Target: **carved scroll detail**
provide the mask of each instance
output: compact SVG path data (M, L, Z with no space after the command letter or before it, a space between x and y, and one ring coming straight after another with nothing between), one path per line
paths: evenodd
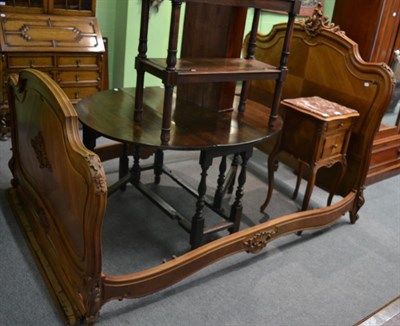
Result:
M87 303L87 315L85 319L86 324L94 324L98 317L101 306L101 294L102 296L101 287L101 279L100 275L94 275L92 276L86 276L85 281L88 295L86 305Z
M246 252L255 254L256 253L260 252L266 245L271 238L276 234L277 230L275 227L274 229L260 232L255 234L254 235L243 242L244 246L247 247Z
M365 202L364 192L365 186L363 186L358 189L356 198L352 209L350 212L350 220L351 224L355 224L356 222L359 218L358 212L364 204Z
M315 37L320 33L322 29L329 30L336 33L344 34L344 31L341 31L339 26L337 26L333 23L329 23L328 17L323 15L323 8L321 4L322 3L318 3L312 15L306 19L300 20L299 22L303 27L308 36Z
M391 79L393 86L393 88L396 84L396 79L394 75L393 70L385 63L380 63L381 67L390 73L391 75Z
M101 163L98 157L98 156L92 154L87 156L86 159L88 162L90 166L96 189L96 195L104 194L107 193L107 184L105 179L105 175L102 164Z
M47 157L44 139L40 131L37 136L32 139L31 140L31 144L34 150L39 163L40 168L46 168L51 172L52 172L52 168L50 162L49 162Z

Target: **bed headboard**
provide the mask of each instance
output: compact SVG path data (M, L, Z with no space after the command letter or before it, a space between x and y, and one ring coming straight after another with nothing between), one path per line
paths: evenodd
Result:
M293 34L288 62L288 69L289 73L283 89L282 99L313 96L319 96L357 110L360 114L355 122L347 154L348 164L346 175L338 193L345 196L352 189L362 187L365 181L369 163L373 139L385 111L390 101L395 81L389 67L382 63L370 63L363 61L359 54L357 44L347 37L339 27L327 22L327 17L323 16L321 11L316 10L311 18L297 21ZM271 32L267 35L258 35L256 42L255 55L256 59L278 65L283 42L286 24L279 24L274 26ZM275 83L268 81L252 81L250 88L250 98L260 102L270 104ZM323 187L331 182L330 177L336 173L328 173L324 168L318 176L317 184ZM262 145L261 149L268 151L268 145ZM245 43L249 40L247 36Z
M66 311L66 320L71 321L72 315L90 315L90 308L85 303L95 301L86 297L88 292L94 296L99 295L94 292L101 276L101 228L106 204L107 188L104 171L98 156L84 147L80 139L77 115L67 96L49 76L37 70L30 69L21 72L19 76L13 75L9 81L9 96L12 132L12 149L13 155L9 165L13 175L12 188L9 192L10 202L16 216L18 217L38 264L41 268L54 298L62 311Z

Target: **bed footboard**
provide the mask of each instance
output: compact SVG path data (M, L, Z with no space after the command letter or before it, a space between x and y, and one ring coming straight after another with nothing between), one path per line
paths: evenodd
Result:
M79 323L81 316L95 319L100 306L101 252L101 228L106 204L107 192L105 175L98 156L84 147L80 140L77 116L69 100L54 81L42 72L31 69L22 72L19 77L13 75L9 81L9 92L12 133L12 149L13 155L9 165L13 175L12 187L8 192L10 204L25 234L33 254L55 301L69 324Z

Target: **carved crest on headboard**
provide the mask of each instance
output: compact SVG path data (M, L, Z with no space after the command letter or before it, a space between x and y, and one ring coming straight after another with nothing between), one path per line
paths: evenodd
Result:
M320 2L314 10L313 14L309 17L305 19L300 20L299 22L303 27L305 31L309 36L314 37L318 35L323 29L331 31L337 33L344 33L344 31L341 31L339 26L337 26L333 23L329 23L328 17L323 15L323 8Z

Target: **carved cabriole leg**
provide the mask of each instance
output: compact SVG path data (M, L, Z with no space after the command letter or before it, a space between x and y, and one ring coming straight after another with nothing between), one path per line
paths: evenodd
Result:
M346 171L347 165L347 161L345 157L342 162L339 162L340 166L340 170L338 178L336 178L333 185L328 198L327 202L327 206L330 206L333 198L335 194L337 189L344 177Z
M355 224L358 219L359 219L358 212L365 202L364 193L363 194L365 187L360 187L356 193L357 194L354 203L353 207L350 212L350 220L351 224Z
M219 174L217 182L217 188L214 196L213 207L214 209L219 210L221 209L222 201L224 193L225 174L227 166L226 162L227 160L226 156L223 156L220 163L219 168Z
M304 167L305 163L301 161L299 163L299 168L297 177L296 184L294 192L292 196L292 199L295 200L297 198L298 192L302 179L304 171Z
M252 154L252 147L251 147L241 154L242 159L241 170L238 179L238 183L237 190L235 196L235 200L231 208L230 216L230 220L234 223L233 227L229 228L229 232L233 233L239 230L243 207L242 204L242 198L244 193L243 188L246 181L246 171L247 163L250 158Z
M206 183L207 172L212 163L212 155L208 156L206 151L202 151L200 157L200 163L202 171L201 174L201 179L198 188L198 198L196 204L196 210L195 214L192 219L192 222L190 238L190 242L192 249L196 248L200 246L203 234L204 225L204 221L203 210L205 203L204 203L207 186Z
M303 200L302 207L301 211L306 211L308 207L310 198L315 184L317 171L318 171L318 168L314 163L311 167L309 178ZM299 230L296 234L299 236L302 234L303 230Z
M302 205L302 209L303 211L307 210L312 192L315 184L317 172L320 166L312 165L305 193Z
M260 207L260 211L263 212L268 205L272 196L274 180L274 173L276 169L278 162L275 158L278 155L279 151L278 152L279 144L279 139L278 142L275 146L274 150L270 153L268 160L268 190L266 198L264 202Z

